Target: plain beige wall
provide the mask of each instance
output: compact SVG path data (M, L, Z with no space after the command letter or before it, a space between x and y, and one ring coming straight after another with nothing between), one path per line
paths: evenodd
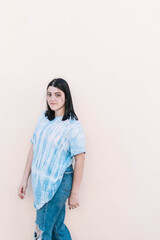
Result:
M33 239L35 212L33 205L33 194L30 179L26 197L23 201L18 197L17 193L24 169L30 145L30 139L33 133L35 125L40 113L45 107L45 93L47 84L55 77L62 77L67 80L70 86L76 112L83 126L86 137L86 164L80 192L80 207L74 210L69 210L66 204L66 222L74 240L160 240L160 160L159 147L160 125L160 75L159 71L160 59L159 1L146 1L142 0L128 1L96 1L86 0L76 1L72 0L64 1L35 1L31 0L23 1L18 0L10 1L0 0L0 27L1 31L0 44L0 66L1 92L0 96L1 110L1 145L0 187L1 191L0 218L0 239L7 240L28 240Z

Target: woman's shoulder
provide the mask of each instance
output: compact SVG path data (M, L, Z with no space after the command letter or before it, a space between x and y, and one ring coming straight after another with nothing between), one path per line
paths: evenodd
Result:
M37 123L40 123L45 117L45 111L41 111L41 112L38 118Z
M70 117L69 121L71 125L76 126L81 125L80 121L74 118L72 120Z
M42 111L41 112L39 118L40 121L42 119L45 118L45 112L47 111L44 110Z
M74 130L81 131L82 129L82 125L80 121L81 120L71 119L70 118L71 129Z

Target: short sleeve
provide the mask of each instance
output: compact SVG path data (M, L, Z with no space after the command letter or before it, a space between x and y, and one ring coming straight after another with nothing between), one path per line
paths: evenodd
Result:
M34 142L35 134L37 128L39 124L41 119L43 118L45 111L41 112L41 113L36 124L35 129L31 138L30 137L30 141L33 145Z
M74 124L74 126L71 133L70 140L70 152L72 158L73 156L84 152L85 153L86 153L85 144L85 137L84 132L80 123L77 119L76 122L78 123Z

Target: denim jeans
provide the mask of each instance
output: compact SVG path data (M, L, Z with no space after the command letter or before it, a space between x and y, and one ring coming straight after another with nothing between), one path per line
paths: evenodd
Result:
M38 234L36 230L34 233L34 240L72 240L70 233L67 227L64 223L65 215L65 205L67 198L69 198L71 192L73 179L73 168L72 163L66 170L63 176L61 184L57 191L51 200L44 205L43 206L43 207L38 210L36 210L36 220L35 222L38 227Z

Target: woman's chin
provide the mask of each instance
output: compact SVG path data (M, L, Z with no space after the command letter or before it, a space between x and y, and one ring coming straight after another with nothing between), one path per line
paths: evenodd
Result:
M51 105L51 107L50 105L51 110L56 111L58 109L56 107Z

